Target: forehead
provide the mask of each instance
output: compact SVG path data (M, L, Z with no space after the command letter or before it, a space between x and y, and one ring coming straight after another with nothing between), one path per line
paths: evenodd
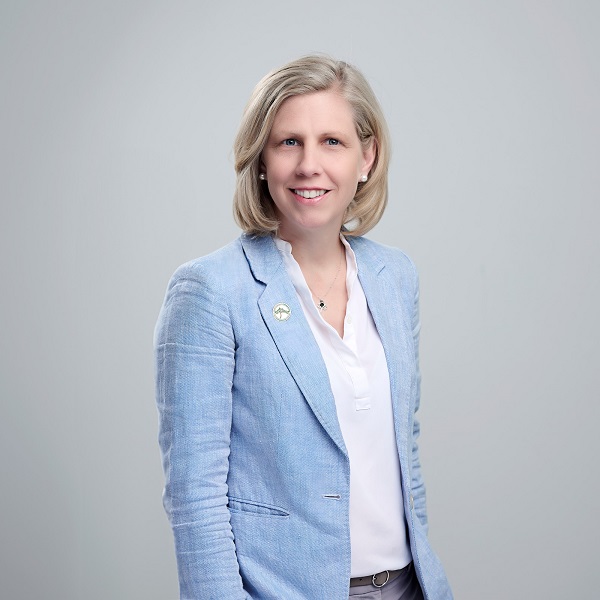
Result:
M299 95L288 98L282 103L276 114L273 124L272 130L305 128L306 129L341 130L339 129L355 131L355 121L352 107L348 102L338 91L328 90Z

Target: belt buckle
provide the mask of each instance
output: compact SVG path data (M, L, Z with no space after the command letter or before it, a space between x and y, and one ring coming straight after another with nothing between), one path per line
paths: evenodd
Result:
M390 577L389 570L387 570L373 575L372 578L372 582L373 586L377 588L381 588L385 586L388 582ZM378 576L383 574L384 573L386 574L386 578L384 582L380 584L376 583L376 579Z

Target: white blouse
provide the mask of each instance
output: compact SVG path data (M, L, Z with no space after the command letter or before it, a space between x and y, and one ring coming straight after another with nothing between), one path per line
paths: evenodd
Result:
M302 272L292 253L292 246L284 240L273 238L281 254L287 271L293 283L304 313L323 356L335 400L338 419L350 461L350 505L351 577L370 575L385 570L401 569L413 560L407 538L402 499L400 468L394 428L389 377L383 346L369 310L358 276L355 254L344 237L340 236L346 250L346 282L348 298L343 339L323 318L315 304Z

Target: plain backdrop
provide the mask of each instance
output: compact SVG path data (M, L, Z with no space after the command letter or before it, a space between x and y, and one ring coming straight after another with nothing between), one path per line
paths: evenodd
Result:
M7 599L168 600L178 596L172 536L161 503L163 479L157 442L157 415L154 402L152 334L169 276L180 263L224 245L240 234L232 219L231 201L234 182L231 147L244 105L254 85L267 71L303 54L320 50L356 64L370 80L387 114L394 144L390 178L390 206L371 238L403 248L416 262L421 273L423 397L421 450L428 490L431 536L459 600L593 598L598 594L599 368L600 6L595 0L413 1L308 1L196 2L137 0L57 1L3 0L0 6L0 134L1 395L0 596Z

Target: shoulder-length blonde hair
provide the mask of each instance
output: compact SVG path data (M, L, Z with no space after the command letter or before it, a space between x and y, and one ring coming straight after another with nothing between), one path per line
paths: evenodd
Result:
M282 103L289 97L336 88L352 107L358 136L364 146L374 141L376 154L367 182L358 184L356 193L347 210L344 221L349 226L341 228L344 235L361 236L375 226L380 219L387 204L388 190L387 182L390 148L388 129L381 108L373 91L363 75L353 65L322 55L310 55L291 62L269 73L257 84L245 109L234 145L235 168L237 179L234 197L234 216L237 223L245 232L257 235L266 235L276 232L279 226L274 204L270 196L266 182L259 179L261 155L266 144L277 112Z

